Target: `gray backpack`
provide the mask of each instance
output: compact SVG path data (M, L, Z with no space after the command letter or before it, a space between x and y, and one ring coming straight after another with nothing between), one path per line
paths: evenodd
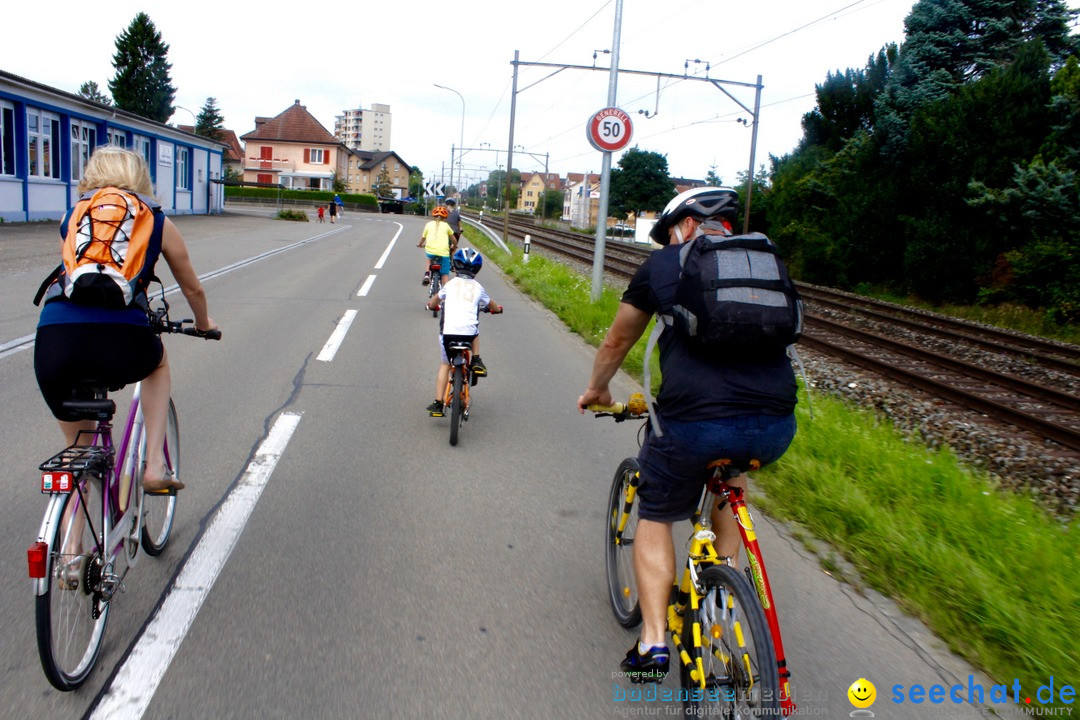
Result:
M700 235L683 245L679 252L681 272L671 313L660 315L647 343L644 364L644 391L651 410L650 419L654 434L662 436L651 391L650 358L660 335L667 326L672 328L706 351L722 351L728 348L744 356L788 349L798 362L793 346L801 337L803 325L803 303L774 244L761 232L744 235Z
M681 274L671 315L671 325L694 343L706 349L735 348L738 352L752 354L783 349L799 340L803 324L803 308L801 299L791 280L774 244L760 232L744 235L700 235L680 248Z

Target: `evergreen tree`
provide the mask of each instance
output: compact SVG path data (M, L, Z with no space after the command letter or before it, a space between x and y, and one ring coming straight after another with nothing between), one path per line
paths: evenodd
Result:
M897 57L898 47L891 43L869 59L864 70L856 71L849 69L842 74L828 74L824 83L816 86L817 107L803 117L804 137L800 145L819 145L836 152L860 130L869 131L873 129L875 99L881 92L889 76L890 70Z
M1069 35L1069 22L1077 13L1068 9L1063 0L918 0L905 20L906 37L885 91L877 101L877 126L884 134L882 146L887 162L900 163L907 146L909 121L920 108L948 97L966 83L975 81L996 67L1010 63L1024 44L1035 39L1042 41L1050 54L1052 67L1060 66L1077 47L1077 40Z
M618 163L619 167L611 171L611 177L609 197L609 215L624 217L644 211L660 212L676 193L674 185L669 175L666 157L656 152L642 151L635 146L623 154Z
M176 90L172 85L169 73L171 65L166 58L169 48L148 16L141 11L115 40L116 52L113 57L113 64L117 74L109 81L109 87L117 107L153 120L164 123L171 117Z
M78 95L87 99L105 105L111 105L111 99L101 93L99 87L95 81L88 81L79 86Z
M197 134L218 141L222 141L224 137L223 119L216 104L216 99L212 97L208 97L196 119L195 132Z

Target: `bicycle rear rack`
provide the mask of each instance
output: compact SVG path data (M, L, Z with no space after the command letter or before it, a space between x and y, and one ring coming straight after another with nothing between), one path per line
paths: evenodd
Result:
M109 470L114 453L113 449L100 446L82 446L76 445L65 449L40 465L39 469L44 472L69 472L75 475L79 475L87 471L95 471L103 475Z

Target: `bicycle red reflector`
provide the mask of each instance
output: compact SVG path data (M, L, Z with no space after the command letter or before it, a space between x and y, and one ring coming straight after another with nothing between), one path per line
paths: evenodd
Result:
M48 471L42 472L41 479L41 493L70 493L74 488L74 481L73 474L68 471Z
M29 576L32 580L46 577L46 569L48 553L48 546L46 542L39 541L30 546L27 551Z

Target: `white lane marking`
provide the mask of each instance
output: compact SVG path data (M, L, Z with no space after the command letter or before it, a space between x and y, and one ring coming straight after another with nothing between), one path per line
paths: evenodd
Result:
M352 226L345 226L278 248L274 249L218 269L199 276L200 282L229 273L277 254L291 250L316 241L321 240L349 229ZM31 348L35 345L36 334L30 334L17 339L0 344L0 359ZM171 295L179 291L179 287L176 283L166 288L163 288L160 294ZM154 293L153 297L157 297L160 293Z
M366 296L377 276L373 274L367 277L365 281L357 292L357 296Z
M184 564L172 587L91 715L91 720L139 720L144 713L232 550L300 420L300 413L284 413L276 421L238 483L218 510L197 546Z
M345 312L334 331L320 352L316 359L321 361L328 362L332 360L344 339L357 313L356 309L350 309Z
M373 268L377 270L382 269L382 268L397 240L403 230L403 224L395 222L393 223L399 227L397 232L390 242L382 255Z
M0 346L0 359L34 347L36 334L32 334L7 342Z

